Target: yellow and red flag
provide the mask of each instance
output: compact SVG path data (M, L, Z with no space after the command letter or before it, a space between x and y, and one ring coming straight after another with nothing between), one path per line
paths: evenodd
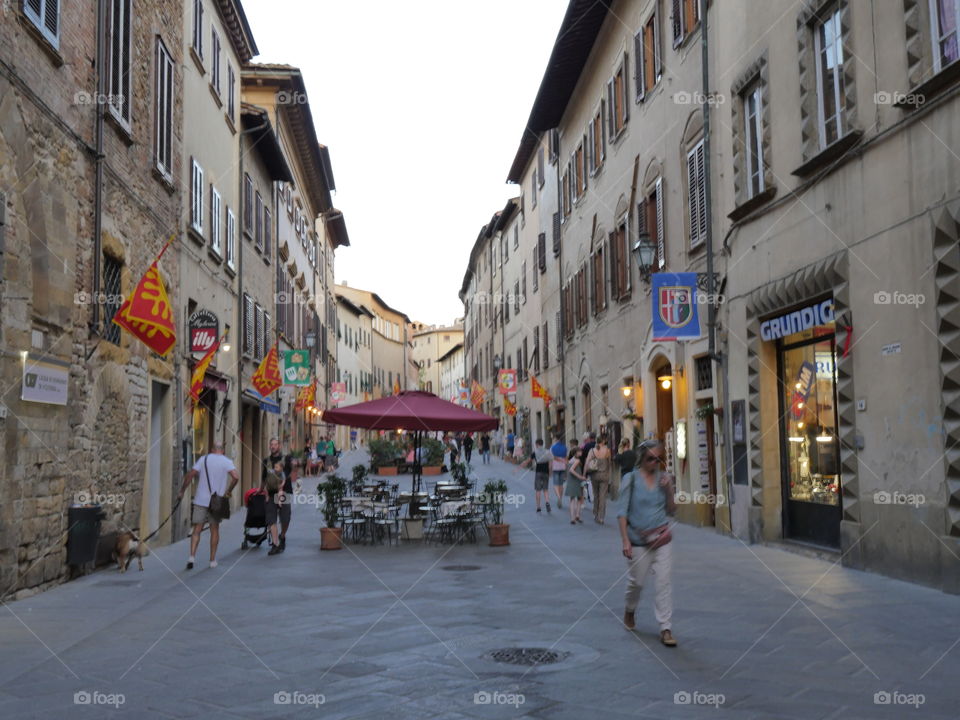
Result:
M295 404L295 410L298 410L313 406L315 402L316 392L316 379L308 385L303 387L298 393Z
M516 405L505 395L503 397L505 413L509 416L515 416L517 411Z
M217 339L213 345L195 366L192 374L189 394L195 404L199 399L200 391L202 390L204 377L207 369L213 360L223 338L222 337Z
M131 333L159 355L166 357L176 342L175 324L172 310L158 266L158 262L172 241L172 237L149 267L137 285L112 318L112 322Z
M394 395L399 395L401 391L401 389L400 385L398 381L394 381L393 392Z
M547 406L551 403L552 398L546 390L539 382L533 374L530 374L531 382L531 393L532 397L538 397L542 398Z
M486 393L486 390L474 379L471 386L471 401L475 408L479 409L484 401Z
M261 396L266 397L283 385L279 369L278 360L278 350L276 342L262 361L252 377L252 383L254 387Z

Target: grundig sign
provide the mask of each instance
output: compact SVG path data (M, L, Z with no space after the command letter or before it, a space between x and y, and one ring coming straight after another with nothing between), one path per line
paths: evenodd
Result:
M832 298L819 303L762 322L760 326L761 337L765 341L776 340L820 325L824 325L834 321L834 306Z

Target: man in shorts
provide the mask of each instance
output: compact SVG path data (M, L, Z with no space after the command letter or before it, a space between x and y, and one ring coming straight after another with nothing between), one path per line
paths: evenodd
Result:
M191 520L193 527L190 546L190 553L186 569L190 571L194 566L196 552L198 548L203 525L209 522L210 532L210 568L217 567L216 555L219 539L219 528L220 518L214 516L209 509L211 494L229 497L240 478L233 462L223 454L224 449L222 442L215 442L211 452L200 457L191 470L186 473L178 498L182 498L189 486L195 478L199 478L192 505Z
M544 448L544 441L538 438L529 458L521 463L521 468L533 463L535 468L534 484L536 512L541 513L541 492L545 503L547 512L551 513L551 507L549 501L549 490L550 464L552 457L551 451Z

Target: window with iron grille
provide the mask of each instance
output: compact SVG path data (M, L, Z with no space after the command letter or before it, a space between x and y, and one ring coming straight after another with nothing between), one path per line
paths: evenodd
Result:
M104 255L103 289L104 297L104 318L105 322L103 336L109 342L120 345L120 327L111 321L122 304L122 290L121 286L122 268L122 263L109 255Z
M247 356L252 356L254 349L254 339L255 335L254 320L254 305L252 297L244 292L243 299L243 317L242 340L242 353Z
M255 242L256 246L259 250L263 250L263 217L264 207L262 197L259 192L257 192L255 202Z
M702 391L712 389L712 362L709 356L695 357L695 363L696 383L697 391Z

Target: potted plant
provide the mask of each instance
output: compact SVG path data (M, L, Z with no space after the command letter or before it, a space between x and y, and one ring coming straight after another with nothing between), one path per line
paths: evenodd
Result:
M442 471L444 452L444 447L442 442L434 438L423 438L421 445L422 451L422 475L440 475Z
M451 478L460 485L466 485L468 482L466 463L455 463L451 465L450 472Z
M397 454L397 449L393 442L387 439L381 438L374 438L369 441L368 445L371 461L371 472L375 474L386 475L398 475L398 470L395 461Z
M503 523L505 504L505 495L508 487L503 479L490 481L485 484L483 492L486 511L492 520L488 527L490 541L489 546L504 546L509 545L509 525Z
M368 468L362 464L357 464L352 469L351 491L358 491L363 485L366 480L369 473Z
M317 486L317 492L323 499L322 513L324 518L325 527L321 528L321 550L337 550L342 549L342 528L336 526L340 503L345 494L346 488L346 483L343 478L335 474L331 474Z

